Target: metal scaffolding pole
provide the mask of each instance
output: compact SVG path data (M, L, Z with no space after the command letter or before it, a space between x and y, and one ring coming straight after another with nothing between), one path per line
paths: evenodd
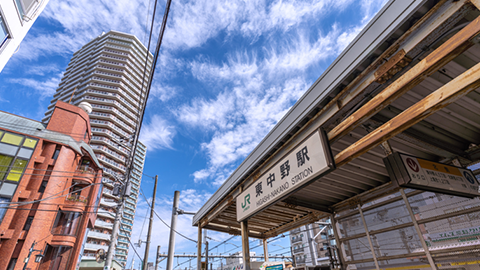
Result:
M428 248L426 244L419 226L412 209L407 197L406 197L405 193L403 189L400 189L400 192L405 203L415 228L419 237L419 239L425 252L427 258L432 269L432 270L436 270L437 268L432 258Z
M377 270L380 270L379 266L374 249L370 235L363 213L363 212L359 203L357 206L359 210L360 216L361 216L364 227L366 233L367 239L369 243L370 249L374 260L375 266Z

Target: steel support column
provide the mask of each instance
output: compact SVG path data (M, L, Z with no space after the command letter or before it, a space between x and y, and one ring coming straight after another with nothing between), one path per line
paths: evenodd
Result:
M426 255L432 270L436 270L437 268L432 258L428 248L426 244L419 226L412 209L407 197L406 197L405 193L403 189L400 189L400 192L405 203L415 228L417 232L418 236Z
M360 204L357 205L363 224L366 234L367 239L369 243L370 248L374 261L376 269L376 270L380 270L379 266L374 249L373 245L365 219L363 213L362 209Z
M243 260L244 266L244 270L250 270L250 257L249 240L248 225L247 221L242 221L241 224L241 228L242 246Z

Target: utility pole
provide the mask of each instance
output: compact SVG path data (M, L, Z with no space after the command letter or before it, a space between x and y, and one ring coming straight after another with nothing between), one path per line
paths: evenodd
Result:
M167 267L166 270L172 270L173 263L174 259L175 240L176 232L176 228L178 213L178 207L179 201L180 191L175 191L174 196L172 214L171 224L170 231L170 235L168 251Z
M153 223L153 219L155 202L157 186L158 179L158 175L155 176L155 181L153 195L151 206L151 212L147 237L146 246L145 250L144 261L143 270L147 270L148 256L150 244L151 234L152 227Z
M155 263L155 270L158 270L158 265L160 261L159 259L160 251L161 246L159 244L157 247L157 251Z
M110 242L106 257L104 269L106 270L110 270L112 263L116 242L117 237L118 239L118 233L121 219L123 210L123 195L122 198L118 204L116 209L116 213L112 231Z

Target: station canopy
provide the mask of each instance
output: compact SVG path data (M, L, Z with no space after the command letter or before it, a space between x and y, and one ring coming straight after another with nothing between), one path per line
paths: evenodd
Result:
M283 197L268 207L248 217L248 231L250 237L266 239L316 221L398 191L399 187L390 177L383 160L394 151L423 159L459 167L476 167L480 157L480 48L479 44L480 22L479 14L480 0L450 0L434 1L395 0L387 3L353 41L297 102L197 213L193 219L193 225L208 229L237 235L241 233L241 227L237 215L237 197L265 177L313 134L323 130L328 140L336 168L323 175L317 176L310 184ZM480 170L473 170L474 174L479 174Z

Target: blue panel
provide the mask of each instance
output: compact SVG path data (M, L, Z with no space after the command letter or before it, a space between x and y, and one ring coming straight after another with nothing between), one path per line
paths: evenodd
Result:
M7 210L7 208L3 208L3 207L7 207L9 205L4 203L8 203L12 200L9 198L1 198L0 196L0 223L1 223L5 214Z

